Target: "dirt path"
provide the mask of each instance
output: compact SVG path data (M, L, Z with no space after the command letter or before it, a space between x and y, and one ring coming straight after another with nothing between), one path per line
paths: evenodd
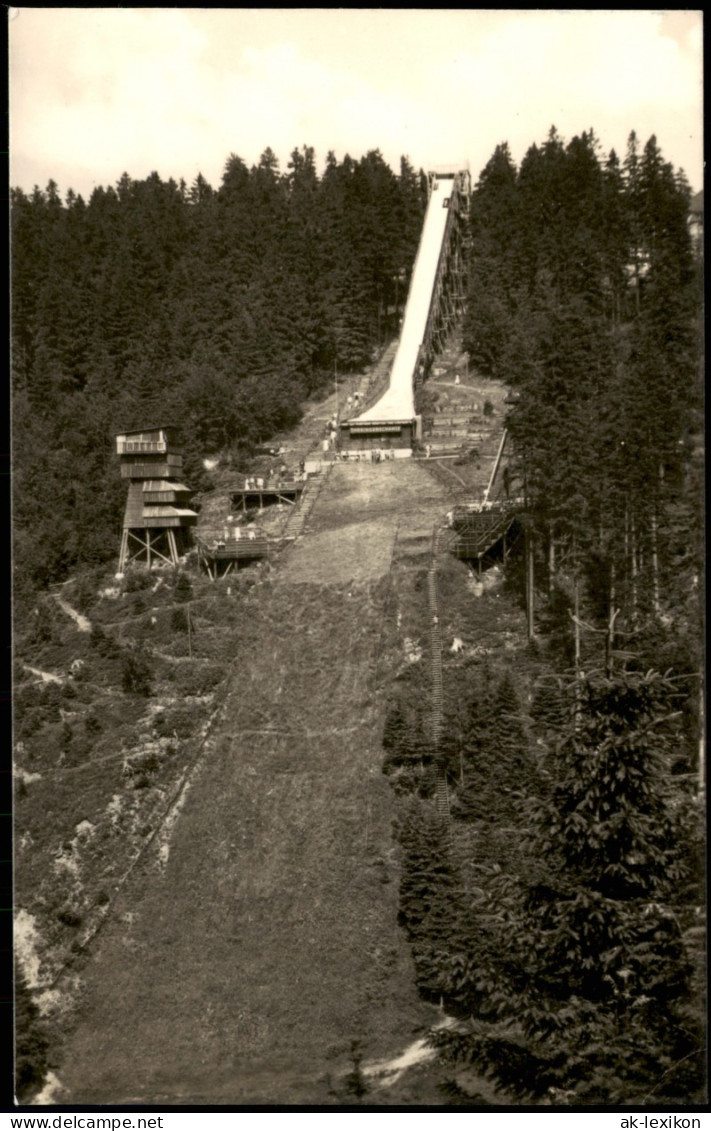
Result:
M64 684L64 678L52 673L24 664L23 665L24 670L28 671L37 676L43 682L48 683L52 683L60 685Z
M85 616L76 610L58 594L54 594L56 602L60 607L76 624L80 632L90 632L92 627L89 619Z
M359 1040L369 1061L384 1058L409 1045L433 1015L416 997L408 948L397 924L398 864L392 836L393 800L380 766L385 687L393 674L382 659L388 579L395 537L426 538L447 507L447 491L413 460L386 464L336 467L318 500L304 536L280 560L273 575L245 597L244 610L251 632L235 662L232 686L162 860L151 853L117 902L112 918L82 970L84 986L78 1027L68 1039L57 1075L71 1103L153 1102L168 1105L194 1100L219 1104L329 1104L329 1080L348 1072L351 1040Z

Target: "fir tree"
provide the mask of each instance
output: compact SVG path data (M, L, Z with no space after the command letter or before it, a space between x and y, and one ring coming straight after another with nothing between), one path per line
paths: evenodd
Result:
M665 780L679 719L668 707L674 686L653 673L586 682L582 707L578 688L575 709L555 757L555 791L537 810L534 852L543 867L522 898L516 888L490 890L489 907L501 906L508 930L493 950L459 979L458 995L486 993L468 1035L441 1039L450 1056L478 1066L519 1097L567 1097L567 1102L639 1103L664 1080L658 1094L671 1098L702 1085L702 1036L688 1012L691 967L681 934L676 893L683 871L683 856L674 842L673 807Z

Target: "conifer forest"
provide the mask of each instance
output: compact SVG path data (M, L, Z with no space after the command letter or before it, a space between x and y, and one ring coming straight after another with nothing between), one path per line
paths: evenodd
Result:
M535 626L518 669L463 664L445 697L443 757L435 767L428 755L416 664L395 682L384 718L382 767L397 801L398 927L409 943L417 993L455 1020L435 1033L441 1104L472 1106L461 1072L488 1082L482 1106L701 1104L705 1087L704 741L703 253L689 235L690 186L656 144L630 134L625 153L606 152L591 129L568 141L553 129L516 164L504 142L473 177L461 342L471 371L506 387L511 478L525 503L519 522L535 566ZM299 427L304 405L332 392L335 377L363 370L398 335L427 203L427 177L404 158L393 171L376 149L357 159L328 154L321 172L313 149L303 146L282 169L270 148L253 167L230 154L220 184L123 177L85 199L54 184L11 193L13 567L17 633L40 644L46 594L61 583L114 575L126 489L116 468L113 434L152 423L180 427L186 480L197 493L213 489L205 458L239 470L273 437ZM54 1039L21 979L17 1069L28 1095L44 1079ZM520 605L527 585L528 559L511 552L504 584ZM454 833L444 830L433 809L436 770L448 780ZM115 662L108 637L93 629L92 645ZM354 1059L354 1091L367 1102L367 1083ZM18 700L15 738L24 737Z
M123 497L111 450L112 433L160 419L181 427L192 485L199 486L199 456L225 449L241 450L298 421L303 398L333 380L334 367L350 371L370 358L374 346L393 330L407 294L407 278L416 250L425 202L420 179L404 159L396 176L375 150L360 160L328 158L324 173L318 177L313 149L295 150L284 174L269 149L252 169L232 154L217 190L198 177L191 188L153 175L140 183L125 175L115 187L97 188L88 202L70 192L63 202L57 186L12 194L14 419L16 559L19 575L41 585L61 579L78 564L97 563L112 555Z

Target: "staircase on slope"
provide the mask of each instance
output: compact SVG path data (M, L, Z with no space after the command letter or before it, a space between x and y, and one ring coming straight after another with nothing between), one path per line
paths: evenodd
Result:
M298 503L290 512L281 533L281 539L285 542L293 542L304 533L309 518L316 502L334 465L328 462L318 476L310 477Z

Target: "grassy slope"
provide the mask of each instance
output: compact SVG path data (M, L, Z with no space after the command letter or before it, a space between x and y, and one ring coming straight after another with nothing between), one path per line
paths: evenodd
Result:
M398 870L391 837L392 799L380 767L384 690L397 659L383 636L391 555L397 524L427 532L442 511L446 495L421 467L409 462L336 468L312 515L313 533L289 551L270 578L255 588L240 607L246 615L228 699L174 830L165 871L150 855L126 891L83 973L86 985L79 1026L68 1042L59 1075L75 1103L136 1099L178 1104L198 1099L221 1103L329 1103L327 1076L348 1070L350 1041L359 1038L367 1057L400 1051L430 1014L416 999L409 958L396 922Z

